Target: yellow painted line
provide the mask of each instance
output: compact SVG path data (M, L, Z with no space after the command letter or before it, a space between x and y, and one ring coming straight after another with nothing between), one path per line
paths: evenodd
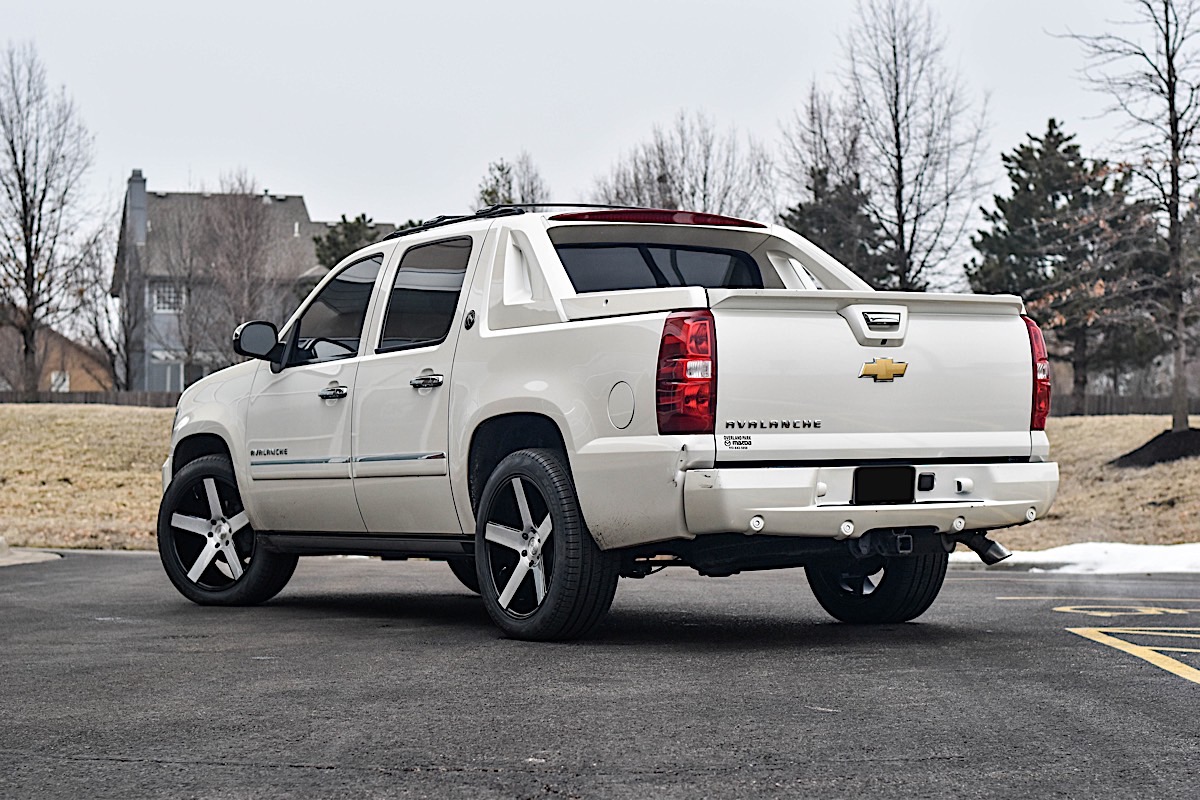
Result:
M1002 601L1051 601L1074 600L1120 602L1126 603L1149 602L1194 603L1200 603L1200 598L1150 598L1128 597L1103 597L1081 596L999 596L995 599Z
M1090 605L1070 605L1054 607L1052 611L1100 617L1133 616L1182 615L1186 615L1199 609L1183 609L1136 605L1112 605L1108 606Z
M1169 648L1155 648L1133 644L1112 634L1158 635L1187 638L1200 638L1200 628L1067 628L1066 630L1082 637L1132 655L1193 683L1200 684L1200 670L1165 655L1161 651Z

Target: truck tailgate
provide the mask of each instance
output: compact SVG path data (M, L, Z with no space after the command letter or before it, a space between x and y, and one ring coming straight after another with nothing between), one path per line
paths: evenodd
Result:
M837 461L1028 458L1031 452L1030 421L1032 378L1030 346L1019 298L874 292L711 290L709 303L716 322L717 364L716 451L717 463Z

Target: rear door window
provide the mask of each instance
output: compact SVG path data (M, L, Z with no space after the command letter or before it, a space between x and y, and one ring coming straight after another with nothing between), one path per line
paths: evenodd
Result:
M595 244L560 244L555 248L577 293L688 286L735 289L762 289L763 281L759 266L749 254L743 251L662 244L632 243L599 243Z
M467 236L411 247L403 256L390 293L381 340L376 352L386 352L438 344L446 339L456 309L472 247L472 239Z

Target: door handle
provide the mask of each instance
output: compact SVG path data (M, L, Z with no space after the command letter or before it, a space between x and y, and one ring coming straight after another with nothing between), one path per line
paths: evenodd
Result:
M410 386L417 389L422 389L440 387L444 381L444 376L439 374L428 374L419 376L410 380Z
M337 400L345 398L348 393L348 389L344 386L338 385L321 390L317 396L324 400Z

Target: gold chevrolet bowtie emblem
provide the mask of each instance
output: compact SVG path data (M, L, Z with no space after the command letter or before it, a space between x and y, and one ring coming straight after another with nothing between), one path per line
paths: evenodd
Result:
M894 378L904 376L908 365L904 362L895 362L889 358L881 358L865 363L862 367L859 377L871 377L876 382L892 382Z

